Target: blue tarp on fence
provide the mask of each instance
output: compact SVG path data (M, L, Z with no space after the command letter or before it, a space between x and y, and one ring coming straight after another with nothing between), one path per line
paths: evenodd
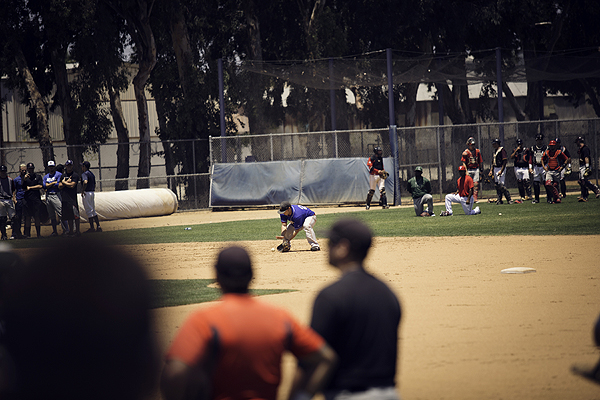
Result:
M295 204L316 205L354 203L364 203L369 187L368 171L365 158L338 158L334 159L315 159L291 161L281 161L250 163L221 163L213 165L211 175L210 207L231 207L276 205L285 200ZM393 203L394 183L391 177L386 180L386 190L389 203ZM392 158L384 158L384 166L388 171L392 172ZM378 201L378 192L373 200Z

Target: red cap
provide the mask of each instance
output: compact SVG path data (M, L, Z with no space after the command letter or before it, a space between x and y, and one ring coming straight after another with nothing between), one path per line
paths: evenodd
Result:
M557 145L557 142L555 140L551 140L549 143L550 146Z
M458 169L460 171L466 171L466 167L464 165L460 165Z

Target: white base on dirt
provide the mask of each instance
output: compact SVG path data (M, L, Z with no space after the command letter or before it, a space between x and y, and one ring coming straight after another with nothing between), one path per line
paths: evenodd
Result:
M533 268L527 267L511 267L513 268L509 268L501 270L501 273L506 274L520 274L536 272L537 271Z

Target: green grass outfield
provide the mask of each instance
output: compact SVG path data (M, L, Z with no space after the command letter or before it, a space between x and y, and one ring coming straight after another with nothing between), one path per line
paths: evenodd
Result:
M416 217L412 207L395 207L385 211L375 206L370 210L318 215L315 230L317 237L322 237L324 232L337 220L344 217L357 218L368 224L372 229L375 236L392 237L438 236L495 236L520 235L600 235L600 199L591 198L587 203L578 203L575 196L568 196L559 204L537 203L507 204L499 205L482 202L478 204L482 212L479 216L464 216L461 205L455 203L453 207L454 215L450 217L440 217L439 213L444 210L443 203L435 203L434 210L437 216L428 218ZM147 228L112 231L106 231L100 234L104 240L122 245L169 243L274 240L280 232L280 224L278 215L274 209L272 219L263 219L228 222ZM47 238L40 240L18 240L9 242L15 248L33 248L51 246L55 240L70 240L66 238ZM406 205L411 199L403 199Z
M318 215L315 230L318 237L323 237L323 233L338 219L348 217L360 219L371 227L375 236L394 237L439 236L496 236L521 235L600 235L600 199L591 199L586 203L578 203L575 196L568 196L561 204L531 203L497 205L484 202L479 203L482 215L465 216L459 204L453 204L454 217L416 217L412 206L395 207L385 211L376 206L369 210ZM121 245L168 243L274 240L281 230L278 214L273 209L273 218L229 222L161 227L102 232L94 236ZM154 295L152 308L199 303L216 300L220 295L219 289L207 287L215 280L196 279L192 280L151 280ZM18 240L9 242L15 248L27 248L50 247L58 241L67 241L72 239L58 237L39 240ZM291 290L261 290L252 292L257 295L280 293ZM437 203L433 208L438 215L444 208L443 204ZM404 199L405 204L412 203L410 199Z

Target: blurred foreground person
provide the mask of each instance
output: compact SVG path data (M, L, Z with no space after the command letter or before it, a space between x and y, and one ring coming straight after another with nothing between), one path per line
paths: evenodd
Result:
M12 391L2 398L26 399L143 399L157 388L158 360L149 312L150 291L144 270L132 257L118 250L95 241L78 240L59 243L39 252L14 274L6 291L3 313L5 325L4 345L14 365L15 380Z
M577 364L573 365L571 369L573 373L574 373L592 381L595 383L600 385L600 360L598 360L595 365L583 365ZM595 325L593 332L593 336L596 346L600 348L600 316Z
M341 272L339 280L325 288L318 295L314 304L311 324L312 328L324 338L338 355L339 361L330 381L323 391L326 400L397 400L399 397L395 387L395 381L398 358L398 333L401 316L401 307L397 298L387 285L366 271L363 264L371 245L372 235L369 228L357 220L347 219L336 222L329 233L329 263Z
M221 301L211 307L197 310L187 319L175 337L166 357L167 361L160 381L164 400L195 399L226 399L230 400L253 399L275 400L281 377L281 361L284 351L290 351L308 373L297 381L292 391L292 397L299 400L311 398L324 384L335 360L335 354L319 335L309 328L301 325L286 311L259 301L248 293L248 287L253 275L249 254L242 247L230 247L221 251L215 265L216 277L223 293Z

